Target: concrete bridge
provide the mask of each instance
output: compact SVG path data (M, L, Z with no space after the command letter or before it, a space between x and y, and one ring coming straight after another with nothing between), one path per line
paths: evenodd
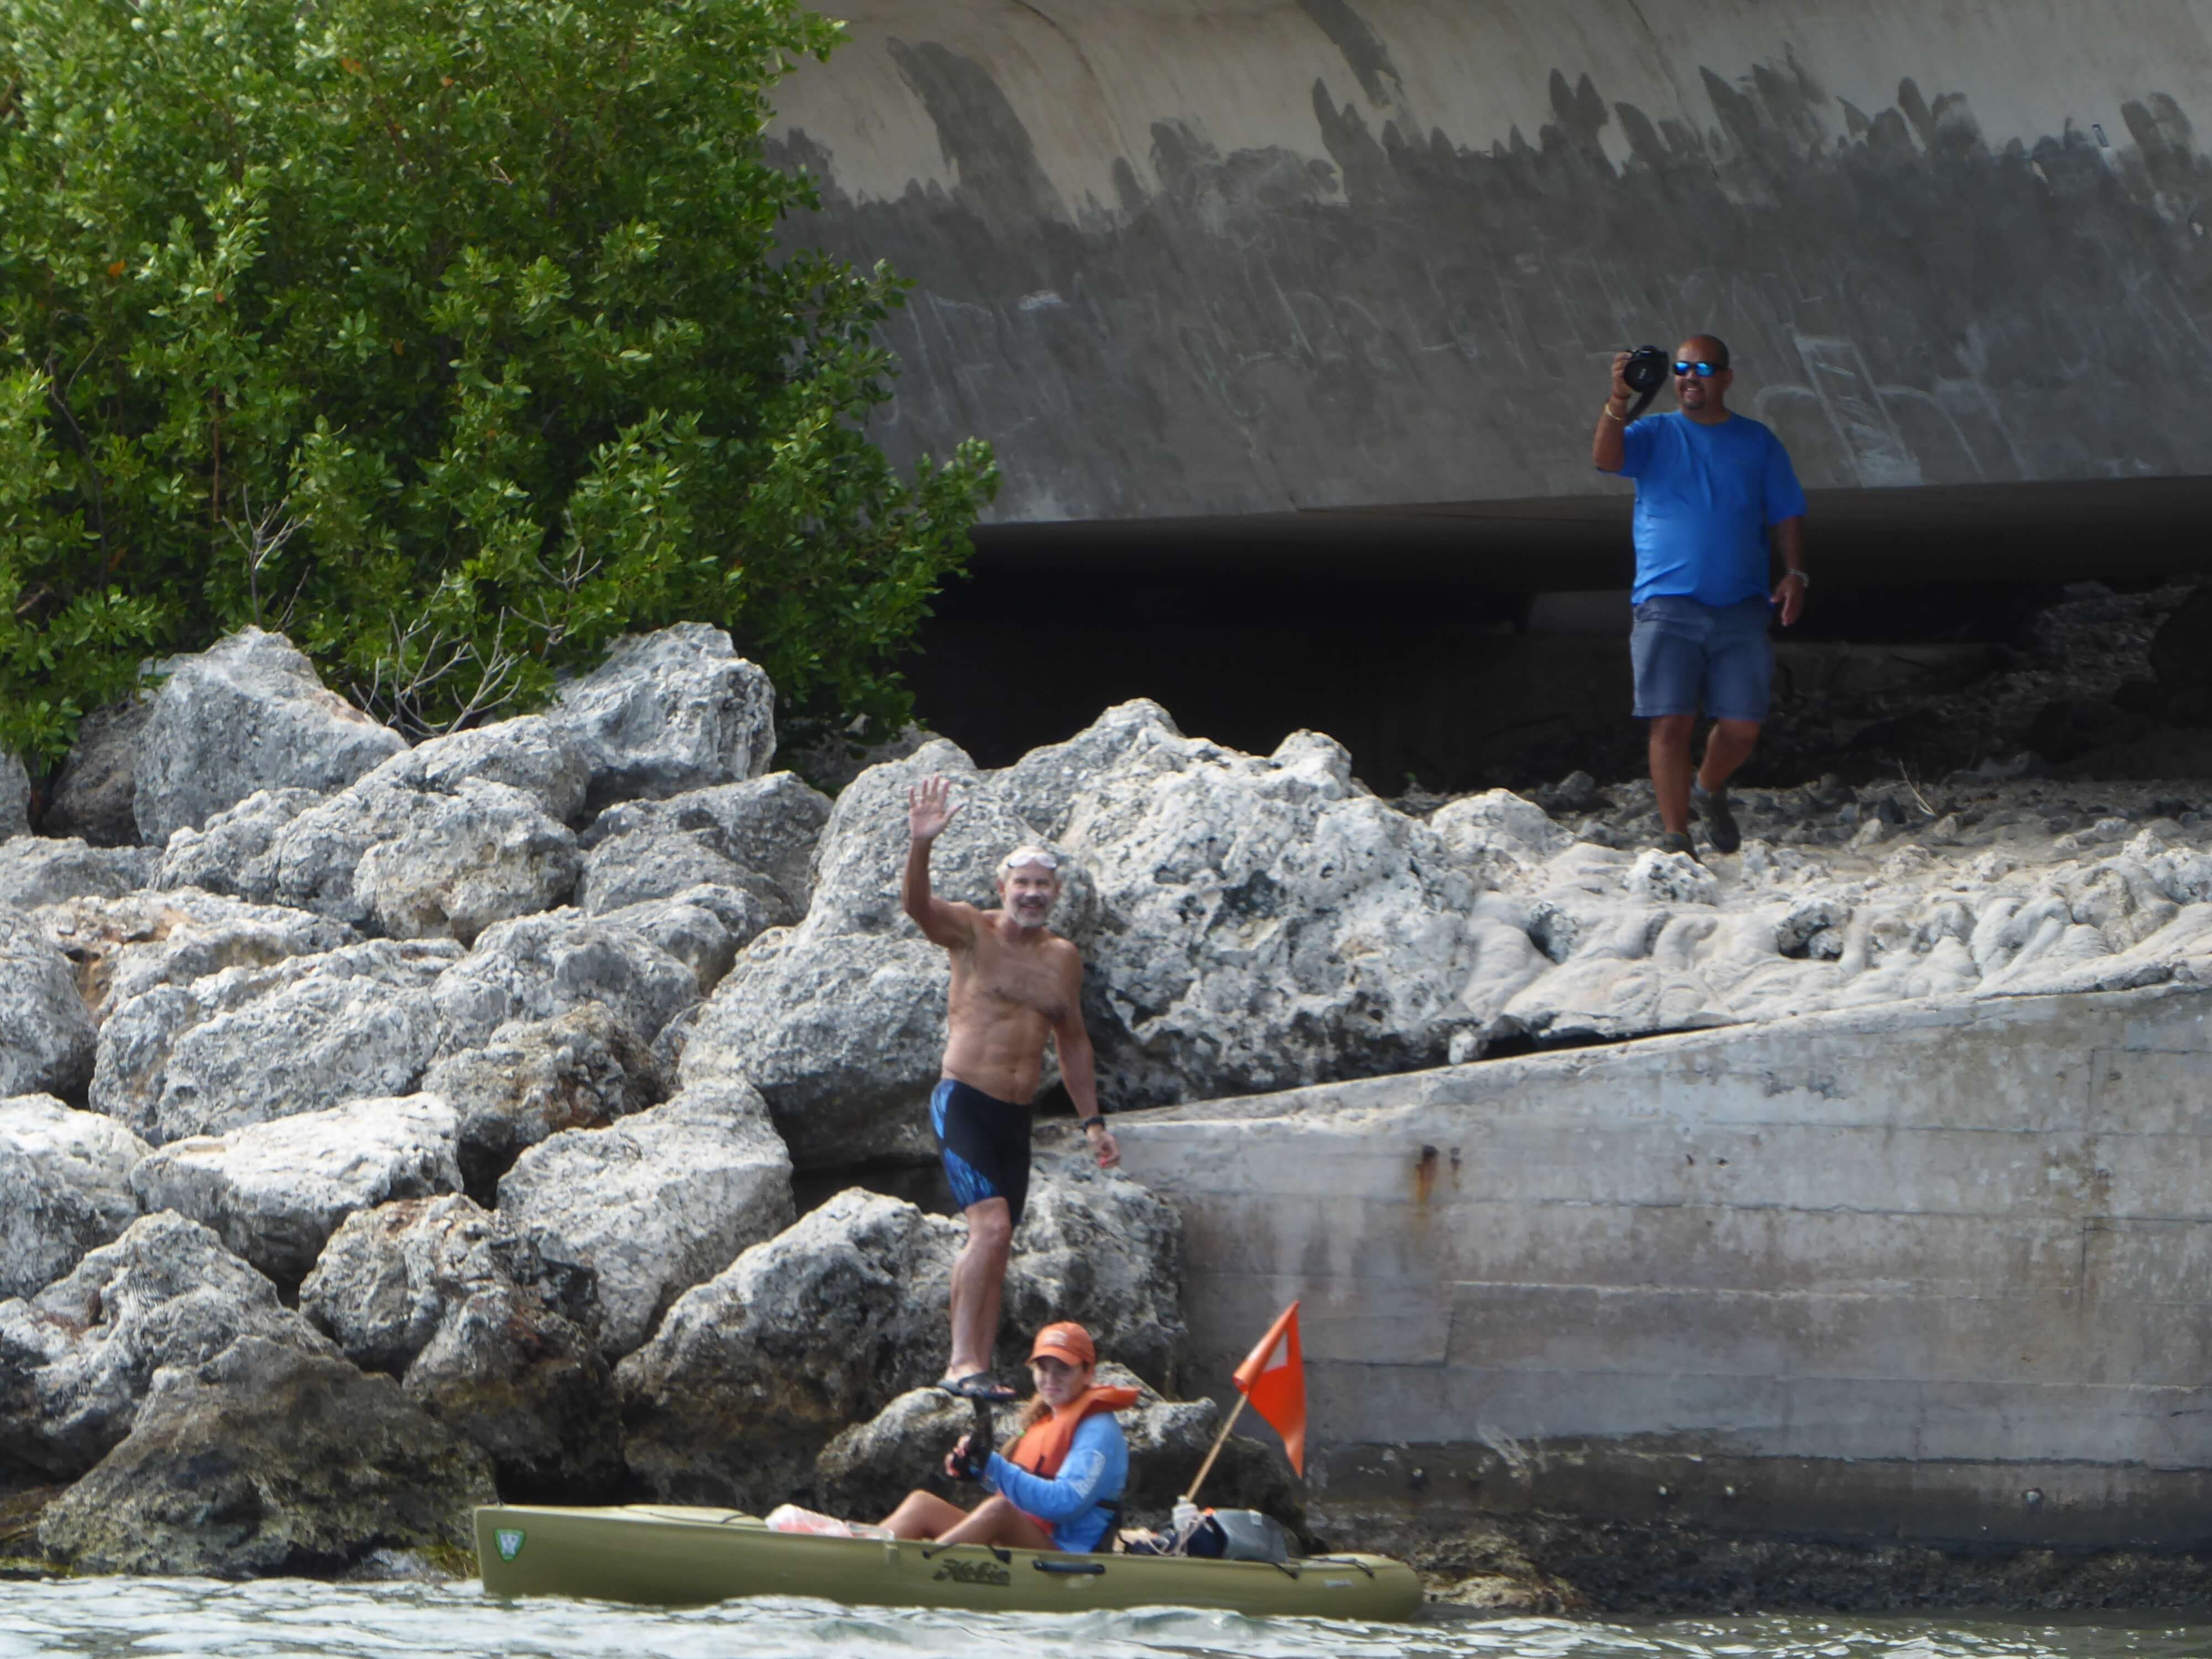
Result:
M938 452L970 433L995 443L1006 478L997 526L1337 514L1310 535L1341 545L1346 515L1418 507L1468 524L1589 516L1534 505L1601 495L1587 464L1587 436L1614 348L1709 327L1727 336L1740 363L1738 403L1784 435L1809 487L1845 493L1942 485L1979 492L1975 520L2101 524L2165 496L2033 492L2008 507L1996 485L2191 478L2211 472L2212 172L2195 133L2212 119L2212 7L2189 0L854 0L848 46L786 83L773 137L777 155L822 179L828 212L805 234L858 260L887 258L918 287L890 331L904 374L882 438L898 453ZM1996 556L1955 532L1944 543L1966 562Z

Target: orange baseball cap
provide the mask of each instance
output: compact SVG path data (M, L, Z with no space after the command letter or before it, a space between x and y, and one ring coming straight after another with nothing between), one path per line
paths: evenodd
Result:
M1029 1359L1033 1361L1047 1353L1080 1366L1091 1366L1096 1364L1096 1350L1091 1337L1082 1326L1072 1322L1058 1322L1043 1328L1036 1337Z

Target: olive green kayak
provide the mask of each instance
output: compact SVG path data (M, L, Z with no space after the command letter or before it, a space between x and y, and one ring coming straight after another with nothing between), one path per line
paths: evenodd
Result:
M554 1595L659 1605L698 1605L746 1595L793 1595L845 1602L1028 1613L1062 1613L1165 1605L1252 1613L1389 1621L1413 1617L1423 1600L1419 1581L1407 1565L1381 1556L1348 1555L1298 1559L1286 1564L1050 1552L771 1533L759 1519L725 1510L659 1504L595 1509L499 1505L475 1510L475 1546L485 1590L503 1595Z

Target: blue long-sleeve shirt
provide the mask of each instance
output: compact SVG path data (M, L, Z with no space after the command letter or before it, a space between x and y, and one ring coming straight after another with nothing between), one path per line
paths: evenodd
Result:
M1054 1549L1073 1553L1088 1553L1095 1548L1114 1522L1114 1512L1103 1506L1118 1501L1127 1485L1128 1460L1126 1438L1112 1412L1095 1411L1076 1427L1066 1457L1055 1476L1048 1479L1031 1474L994 1452L986 1468L985 1482L1021 1510L1048 1524Z

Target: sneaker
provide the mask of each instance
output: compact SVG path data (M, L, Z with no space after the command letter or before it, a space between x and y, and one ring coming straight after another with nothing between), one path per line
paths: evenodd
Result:
M1741 846L1741 836L1729 804L1726 787L1710 793L1693 782L1692 795L1692 812L1705 819L1709 836L1715 850L1725 854L1735 853Z
M1654 843L1656 849L1663 853L1678 853L1689 856L1693 861L1698 859L1693 842L1689 836L1683 832L1665 831L1660 834Z

